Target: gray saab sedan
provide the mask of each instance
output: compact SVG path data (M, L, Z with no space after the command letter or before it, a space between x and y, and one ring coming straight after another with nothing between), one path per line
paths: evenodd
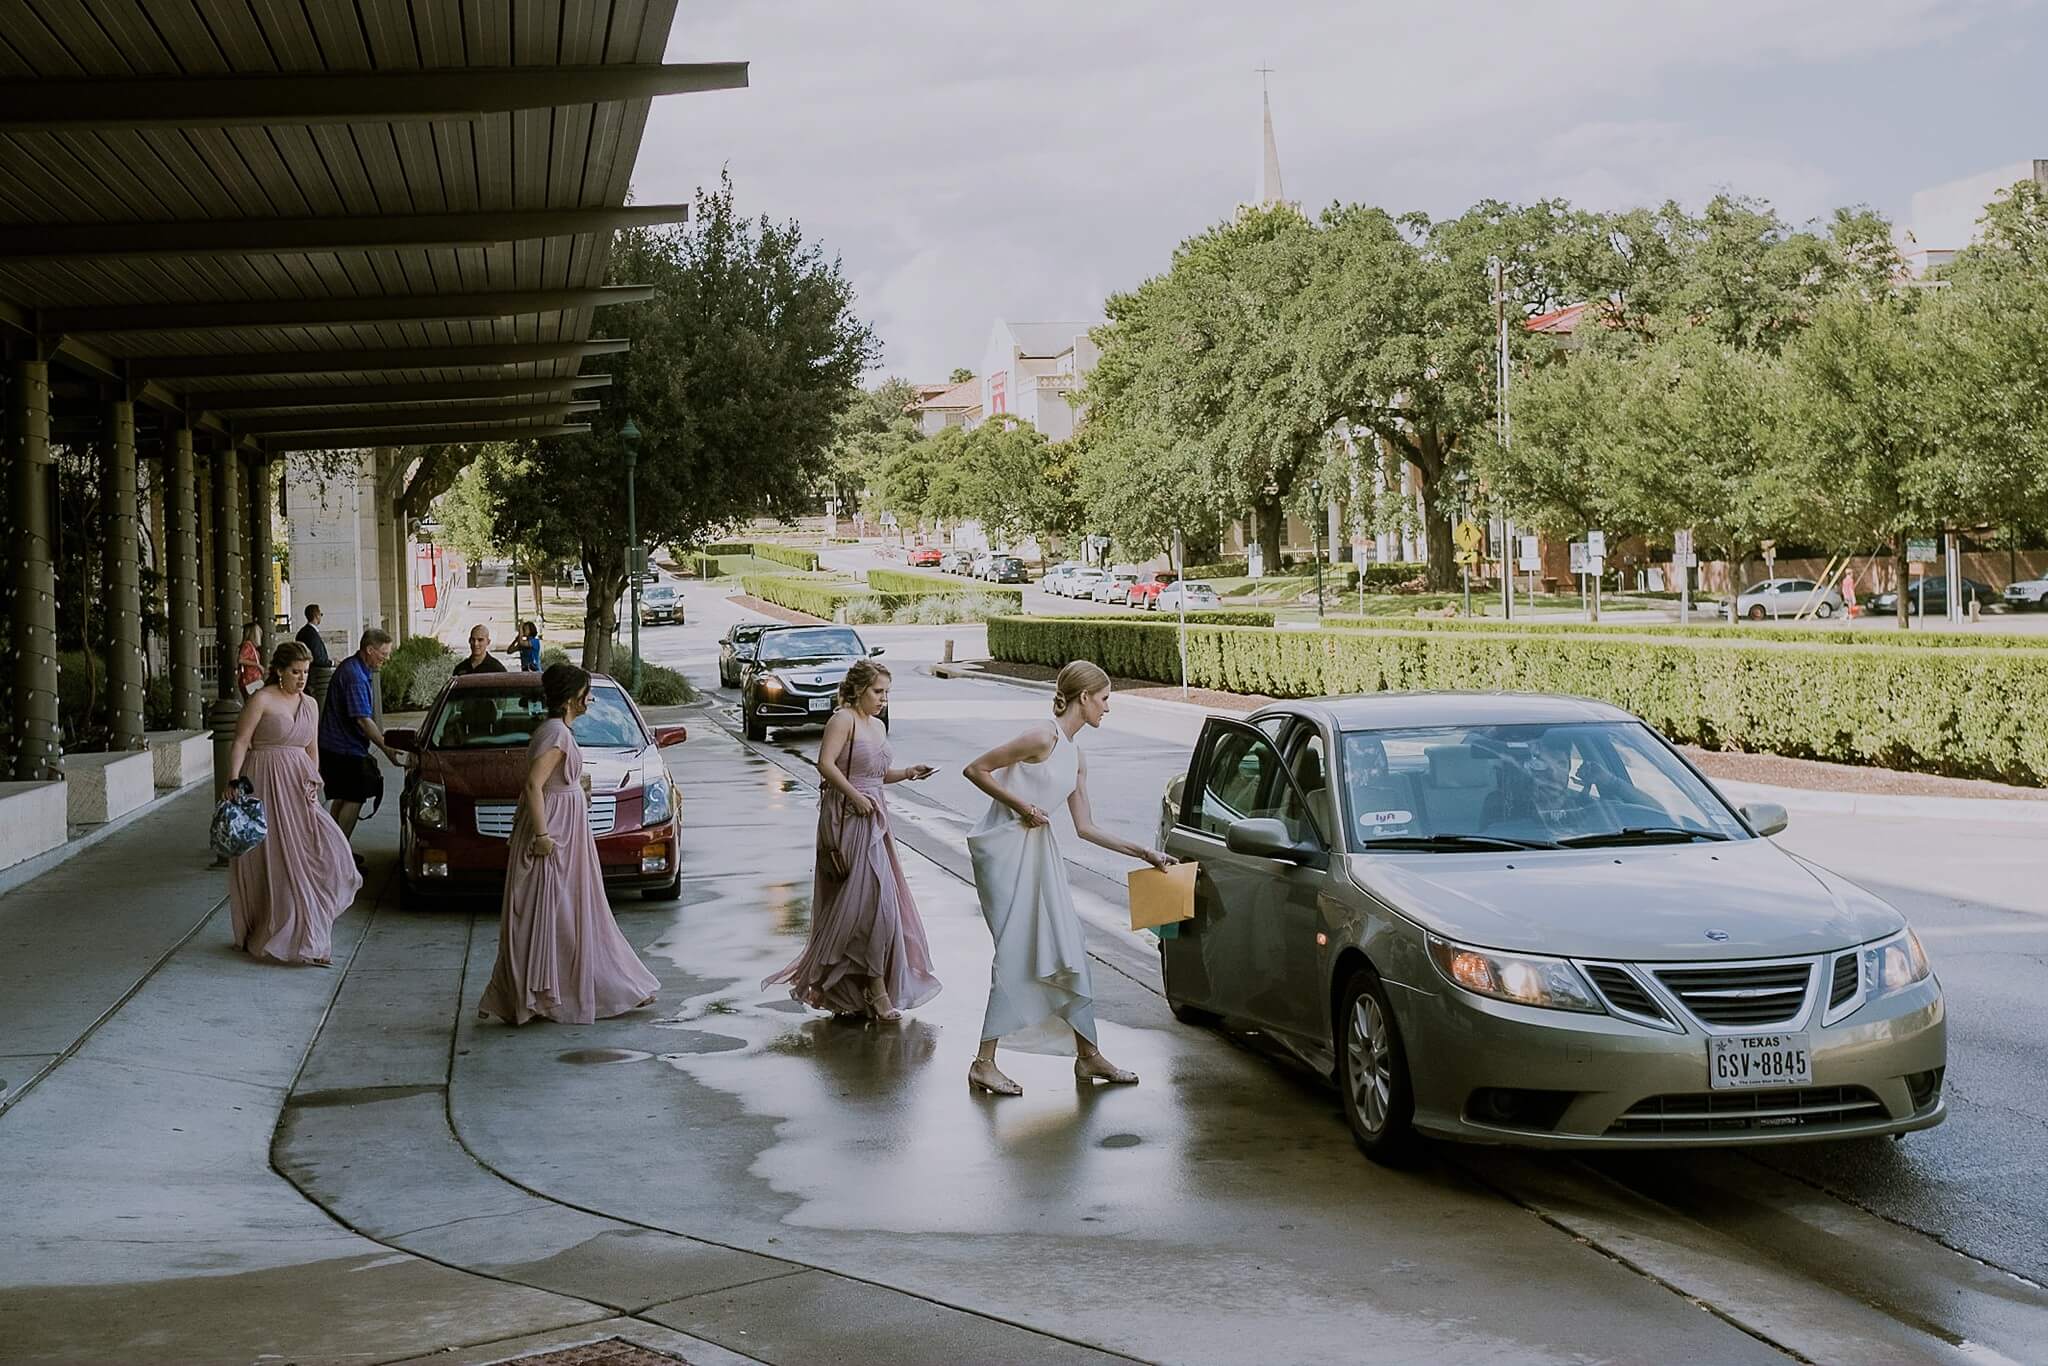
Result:
M1276 704L1244 720L1208 719L1186 774L1168 784L1161 847L1200 864L1194 917L1161 933L1165 995L1182 1021L1256 1030L1334 1081L1361 1149L1380 1161L1406 1157L1423 1137L1550 1147L1612 1148L1771 1143L1905 1133L1943 1120L1944 1001L1924 950L1899 913L1874 895L1769 841L1787 822L1781 806L1732 807L1671 745L1633 714L1596 702L1540 694L1379 694Z

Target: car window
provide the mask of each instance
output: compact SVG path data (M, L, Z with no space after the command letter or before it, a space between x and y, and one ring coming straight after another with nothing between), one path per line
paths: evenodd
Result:
M1202 593L1213 594L1215 590L1207 582L1191 581L1183 585L1184 590L1189 593Z
M1316 838L1315 827L1307 809L1286 776L1286 768L1279 751L1266 735L1233 727L1219 727L1215 735L1204 768L1204 785L1194 812L1184 814L1183 819L1205 833L1222 839L1235 821L1256 818L1279 819L1297 842Z
M866 649L857 633L848 629L819 627L768 631L762 635L759 648L760 662L769 663L804 658L865 655Z
M1321 732L1312 725L1304 724L1295 728L1288 741L1288 764L1318 839L1327 844L1335 833L1334 802L1329 776L1327 745Z
M539 689L510 690L465 689L452 694L437 714L427 747L443 751L524 748L533 732L546 717L546 709ZM648 741L620 691L614 686L592 685L590 709L572 724L572 732L581 746L641 748Z

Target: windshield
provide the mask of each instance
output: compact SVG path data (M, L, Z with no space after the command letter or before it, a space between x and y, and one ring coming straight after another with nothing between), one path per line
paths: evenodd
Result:
M848 629L820 627L770 631L761 637L759 648L760 662L767 663L800 659L866 655L866 649L857 633Z
M1401 845L1473 836L1536 847L1744 838L1746 831L1718 798L1643 725L1632 722L1472 726L1344 733L1343 756L1353 847L1367 849L1392 840Z
M1192 594L1205 594L1214 595L1215 590L1210 584L1203 582L1189 582L1182 586L1185 592Z
M442 751L523 748L547 713L538 688L518 689L464 689L451 694L436 716L427 747ZM619 689L609 684L592 684L590 709L572 724L572 732L580 745L595 748L642 748L648 741Z

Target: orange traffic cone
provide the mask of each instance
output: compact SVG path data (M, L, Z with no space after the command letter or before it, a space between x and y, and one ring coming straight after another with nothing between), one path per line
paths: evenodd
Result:
M1842 594L1844 599L1846 616L1853 619L1861 616L1862 609L1856 598L1854 570L1845 570L1842 583Z

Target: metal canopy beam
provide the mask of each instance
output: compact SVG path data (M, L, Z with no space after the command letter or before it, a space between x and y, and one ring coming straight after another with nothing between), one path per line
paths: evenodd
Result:
M385 446L437 445L549 438L586 434L592 429L589 423L566 423L531 427L458 427L338 431L302 436L283 436L264 439L261 443L262 449L272 452L366 448Z
M534 314L648 301L655 293L652 286L614 286L596 288L501 292L467 292L367 298L278 299L177 304L130 304L41 309L33 314L33 326L44 335L121 333L491 320Z
M566 343L517 343L470 346L175 355L134 357L127 361L132 374L154 378L185 378L342 373L389 370L494 367L571 360L626 351L630 343L620 338Z
M430 69L426 70L10 81L0 86L0 131L74 131L91 129L324 124L468 118L487 113L745 88L749 82L746 62Z
M526 240L682 223L688 220L687 204L350 217L196 220L136 223L48 223L0 225L0 259L98 259L326 253L491 245Z
M537 398L611 384L613 377L605 373L564 377L514 377L474 380L401 382L353 386L343 385L188 392L187 400L195 410L230 414L241 411L399 403L440 400Z
M239 434L314 434L328 431L483 422L498 424L513 421L540 420L556 422L573 414L591 412L600 406L596 400L572 400L547 403L499 404L458 407L436 405L367 409L330 413L302 413L231 419L231 428Z

